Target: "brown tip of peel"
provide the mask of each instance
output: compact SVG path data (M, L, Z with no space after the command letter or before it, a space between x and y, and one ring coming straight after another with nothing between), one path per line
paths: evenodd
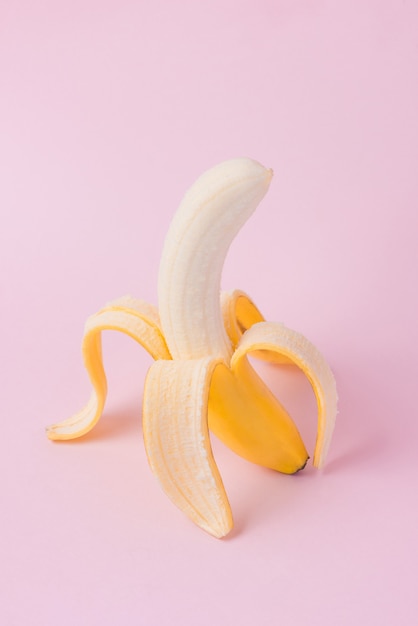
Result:
M294 475L298 473L303 470L306 466L310 457L308 455L305 461L301 467L300 467L293 473Z

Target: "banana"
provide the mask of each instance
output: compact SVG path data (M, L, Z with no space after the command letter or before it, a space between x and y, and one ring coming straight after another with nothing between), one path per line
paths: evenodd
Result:
M150 466L168 497L199 527L218 538L226 536L233 526L232 514L225 489L211 449L209 429L233 450L248 460L284 473L292 474L306 467L308 455L300 435L290 416L256 373L248 359L249 354L279 364L294 363L305 373L315 393L318 407L318 431L313 460L315 467L322 467L330 444L337 411L337 395L334 377L323 356L305 337L277 323L268 322L245 292L220 293L222 267L231 242L266 194L274 173L255 161L242 157L224 162L205 172L187 192L168 230L161 259L158 281L158 308L128 296L111 302L87 320L82 345L83 359L94 390L89 401L78 414L48 427L47 435L52 440L72 439L83 435L96 424L104 408L107 386L101 352L101 333L105 330L116 330L129 335L144 347L155 360L147 374L144 391L143 414L144 442Z

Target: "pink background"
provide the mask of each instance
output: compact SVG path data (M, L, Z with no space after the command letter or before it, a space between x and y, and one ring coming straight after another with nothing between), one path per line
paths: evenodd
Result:
M223 0L134 2L128 0L2 1L0 5L0 42L1 378L1 447L0 624L13 625L255 625L413 624L418 610L417 386L418 6L415 0L361 1ZM96 429L82 440L55 445L46 439L43 426L72 414L87 400L90 389L81 361L80 344L85 318L111 299L129 293L155 303L158 263L165 231L184 191L203 170L224 159L245 154L276 170L270 193L231 247L224 274L224 287L249 291L268 319L282 321L309 337L330 361L339 385L340 413L327 467L320 473L310 467L296 477L282 476L244 462L214 439L214 450L233 508L237 528L227 540L217 541L193 526L165 497L147 466L140 420L143 380L151 358L126 337L108 333L103 343L110 390L105 414ZM262 373L290 408L312 452L315 429L315 403L309 386L298 372L265 366Z

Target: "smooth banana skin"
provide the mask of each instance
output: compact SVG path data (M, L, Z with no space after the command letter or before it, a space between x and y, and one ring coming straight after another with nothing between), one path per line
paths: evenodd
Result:
M304 468L309 457L300 435L294 423L284 408L258 376L245 357L233 371L224 364L219 364L212 377L209 397L208 416L210 430L232 450L249 461L288 474L293 474Z
M296 363L308 377L316 394L318 405L318 433L313 462L316 467L322 466L330 443L337 410L337 396L334 378L324 358L303 336L279 324L267 322L249 297L244 292L220 293L220 285L223 263L232 240L267 192L273 173L251 159L235 159L221 163L202 175L186 194L172 222L165 241L160 267L158 288L159 308L129 297L116 300L87 320L83 342L84 362L93 386L93 393L87 406L75 416L51 426L47 431L51 439L71 439L83 435L93 427L102 413L106 396L106 381L101 354L101 331L111 329L128 334L146 348L156 361L150 368L145 382L143 414L144 440L150 465L167 495L196 524L216 537L224 537L231 529L233 524L230 506L211 448L208 427L233 450L250 461L289 474L297 472L306 465L308 454L296 427L284 408L258 376L248 361L249 354L280 364Z

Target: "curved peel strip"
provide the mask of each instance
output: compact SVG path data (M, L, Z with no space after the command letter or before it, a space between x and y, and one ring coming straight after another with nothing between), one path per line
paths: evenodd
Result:
M235 349L243 334L252 326L257 323L266 321L264 317L250 297L244 292L240 290L234 290L233 292L221 292L221 306L225 328L230 339ZM291 360L285 356L277 353L265 350L253 351L252 356L262 360L282 365L291 363Z
M243 335L231 360L231 366L233 370L239 361L248 354L254 351L264 350L268 353L275 352L288 358L302 370L310 382L316 396L318 407L318 428L313 463L318 468L323 466L331 440L337 412L337 394L334 376L324 358L316 348L302 335L280 324L272 322L261 322L251 327Z
M221 306L224 324L227 333L235 349L243 333L254 324L265 320L265 319L254 303L246 293L240 290L234 290L233 292L221 292Z
M109 302L98 313L111 310L119 310L126 311L132 315L136 315L145 321L150 325L158 329L162 335L162 333L159 315L157 307L143 300L134 297L130 295L125 295Z
M220 538L226 535L231 529L233 524L230 507L220 475L212 454L207 423L207 412L209 389L212 373L220 360L209 358L190 360L158 361L151 366L146 378L143 409L143 426L145 446L152 471L159 480L164 491L177 507L183 511L193 522L214 536Z
M171 359L170 354L158 325L158 315L155 308L144 302L127 297L116 300L98 312L87 319L82 344L82 350L85 366L93 387L93 391L87 404L82 410L69 418L46 428L49 439L58 440L65 440L77 438L85 434L92 429L99 419L103 411L107 393L107 383L103 363L101 341L101 333L106 330L114 330L122 332L130 336L143 346L154 359ZM132 308L125 307L128 303Z

